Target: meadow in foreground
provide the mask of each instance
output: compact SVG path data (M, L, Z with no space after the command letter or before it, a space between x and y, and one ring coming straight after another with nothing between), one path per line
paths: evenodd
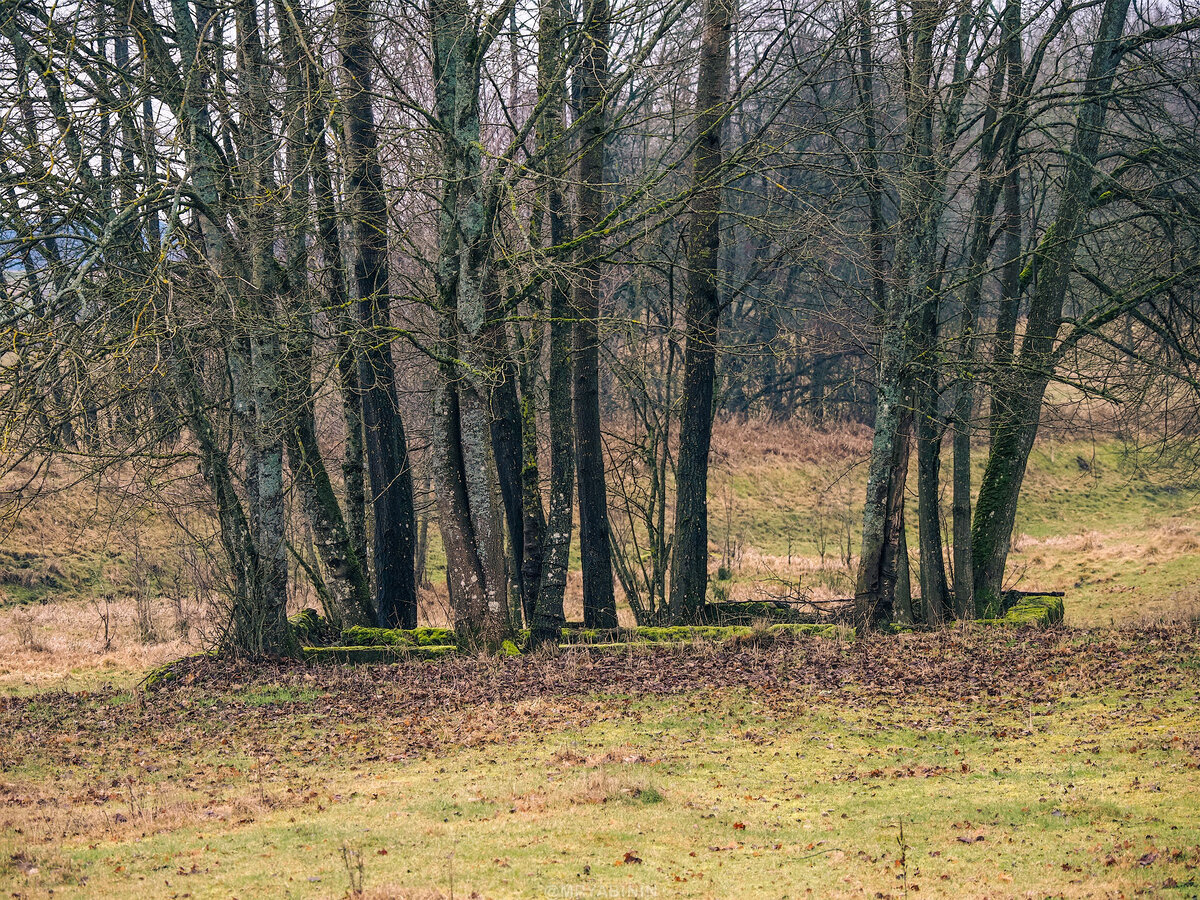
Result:
M853 642L814 638L772 645L710 646L592 656L578 650L558 658L474 659L317 671L290 665L249 675L201 665L178 685L148 695L110 689L9 699L0 712L3 733L0 884L14 896L341 897L360 890L377 897L657 896L661 897L960 896L1194 896L1200 889L1200 678L1200 635L1181 627L1143 631L1000 632L971 629Z

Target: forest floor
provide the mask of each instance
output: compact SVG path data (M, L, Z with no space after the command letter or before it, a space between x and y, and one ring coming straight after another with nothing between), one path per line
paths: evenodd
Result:
M1039 444L1031 459L1011 565L1012 587L1066 591L1067 627L1046 633L987 632L972 627L856 643L816 638L777 646L698 647L614 656L455 660L341 671L288 667L248 674L199 671L195 681L147 695L136 686L151 667L204 647L210 620L200 595L214 583L202 556L164 518L147 513L136 479L114 479L99 491L55 473L0 541L0 896L344 897L361 883L375 897L1024 897L1199 896L1200 867L1200 475L1133 452L1122 441L1063 434ZM848 595L869 432L752 423L717 426L711 498L713 561L731 568L728 590L738 600L800 592L815 598ZM198 535L208 533L181 481L170 509ZM436 623L442 603L436 591L426 593L423 614ZM441 581L434 541L429 580Z
M816 638L767 646L713 646L609 655L457 660L338 670L286 666L250 674L201 667L188 682L147 695L112 688L9 698L0 708L0 886L14 897L343 897L362 887L367 897L1066 897L1195 896L1200 888L1200 635L1192 627L1023 633L972 628L855 642Z

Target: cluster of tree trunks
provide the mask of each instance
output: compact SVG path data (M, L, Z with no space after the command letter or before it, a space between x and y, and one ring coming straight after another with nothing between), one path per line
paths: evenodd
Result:
M1009 0L997 8L919 0L888 9L864 0L836 10L801 0L771 10L719 0L613 12L609 0L539 0L536 9L435 0L422 7L339 0L331 8L266 0L89 0L63 8L12 2L0 16L1 92L12 115L0 125L0 286L3 290L0 412L31 449L114 465L135 458L194 462L208 493L227 574L227 644L246 654L293 652L287 609L303 572L333 625L416 626L430 512L417 502L413 468L433 490L453 623L464 639L491 648L528 626L533 644L555 643L564 623L573 539L578 539L584 625L617 625L616 577L637 616L685 623L703 618L710 591L709 473L714 416L722 409L791 414L806 403L823 426L840 400L851 418L874 414L853 611L864 628L895 619L936 625L998 609L1021 490L1048 389L1074 350L1103 345L1138 363L1196 362L1184 335L1199 274L1192 34L1200 20L1163 14L1131 34L1129 0L1073 1L1035 11ZM1153 360L1108 328L1119 319L1154 338ZM977 489L971 463L984 434L988 445ZM910 578L907 524L915 523L915 571ZM943 510L947 444L950 504Z

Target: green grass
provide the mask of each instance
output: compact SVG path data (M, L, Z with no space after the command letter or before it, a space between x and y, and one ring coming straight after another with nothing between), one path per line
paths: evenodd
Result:
M0 884L15 891L55 889L55 896L139 897L187 892L194 896L341 896L350 887L342 847L362 859L367 886L498 897L551 897L572 885L597 891L644 887L672 897L775 897L891 895L964 896L988 885L1002 893L1075 894L1081 881L1100 894L1137 891L1194 893L1200 856L1200 810L1192 800L1200 785L1195 753L1194 688L1156 692L1143 703L1114 689L1041 703L968 703L947 707L912 698L891 709L873 703L809 704L769 701L742 690L633 701L617 721L529 736L510 745L452 749L411 762L332 763L271 776L259 794L252 756L226 758L222 764L244 769L243 810L162 826L145 813L106 836L65 837L46 848L4 838ZM12 862L19 851L30 860L21 872ZM127 800L112 804L137 815Z

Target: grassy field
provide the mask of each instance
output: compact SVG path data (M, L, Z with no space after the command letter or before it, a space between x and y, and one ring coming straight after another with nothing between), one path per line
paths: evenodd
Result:
M151 667L203 647L210 627L198 588L214 577L163 518L140 514L130 486L68 487L31 505L0 546L0 892L21 897L712 897L1194 897L1200 895L1200 482L1194 473L1147 465L1115 440L1061 439L1040 444L1031 461L1012 564L1014 586L1067 592L1067 628L1045 633L1000 633L971 627L855 643L831 639L592 656L580 650L559 658L467 659L343 670L278 669L244 673L200 666L182 684L147 695L135 686ZM817 598L848 594L868 434L753 423L718 427L711 497L713 567L727 555L735 598L802 590ZM430 592L423 613L436 623L444 600Z
M342 897L360 888L375 897L731 897L1194 896L1200 888L1200 725L1200 642L1193 630L1006 635L966 630L857 644L815 639L769 647L705 648L624 656L461 660L337 672L286 668L254 675L203 672L195 683L146 697L129 692L59 693L9 700L0 713L6 735L0 791L0 884L17 896Z

